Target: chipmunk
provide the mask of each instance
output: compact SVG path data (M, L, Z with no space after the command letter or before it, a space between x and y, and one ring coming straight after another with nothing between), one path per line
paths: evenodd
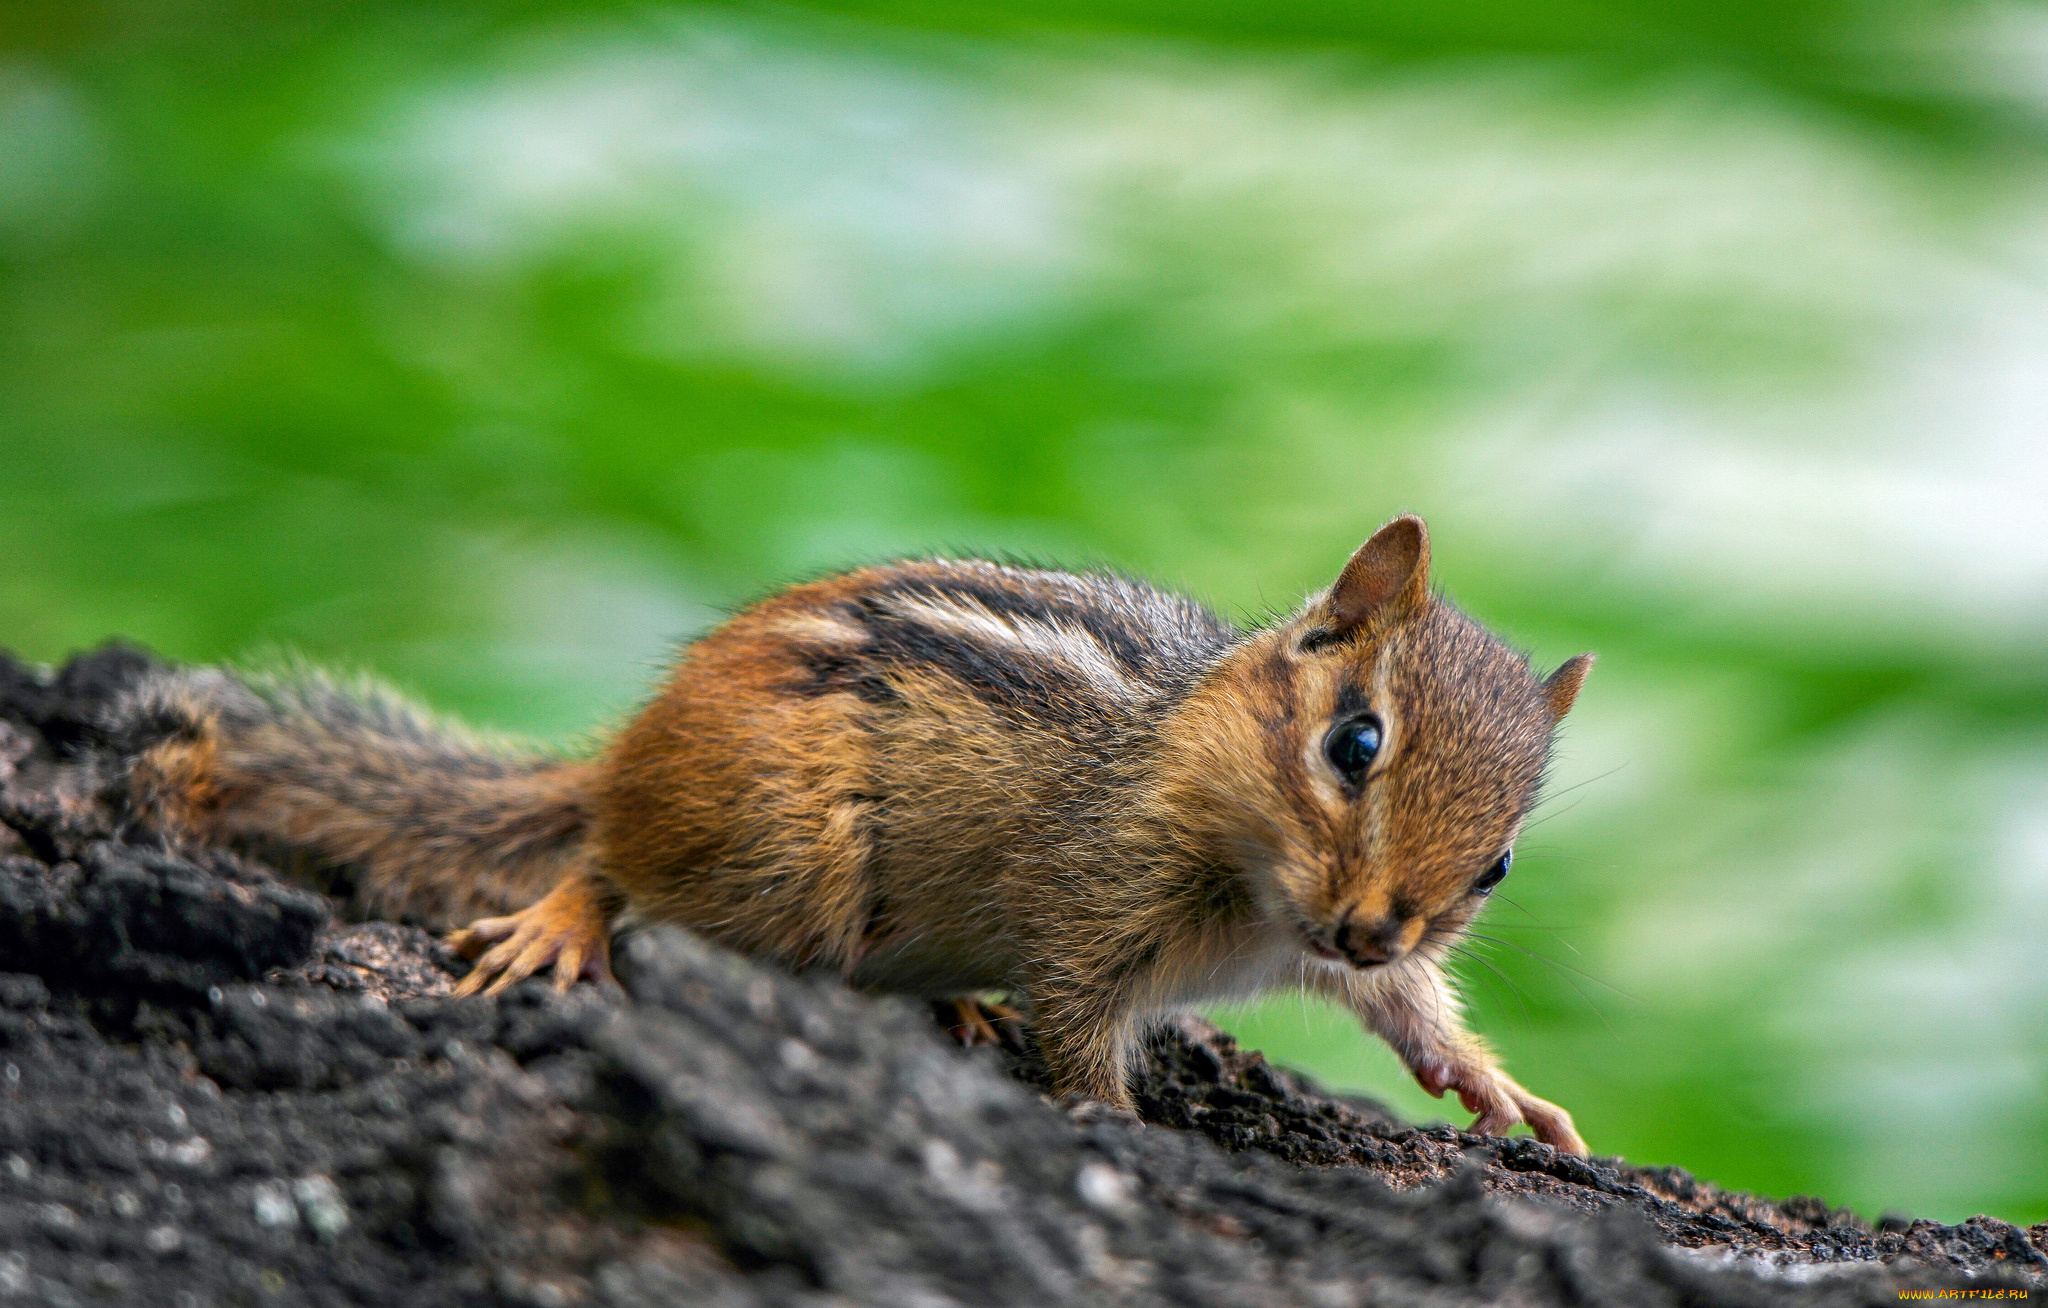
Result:
M493 992L550 966L557 986L608 976L608 934L620 912L683 926L791 968L831 968L856 986L943 999L1000 988L1022 997L1058 1090L1133 1112L1126 1074L1142 1026L1168 1011L1290 984L1336 999L1396 1050L1427 1091L1456 1091L1481 1133L1502 1134L1521 1121L1558 1150L1585 1152L1567 1112L1524 1091L1462 1025L1444 958L1509 869L1512 845L1538 791L1555 725L1573 703L1593 659L1581 654L1539 681L1526 660L1431 590L1425 524L1403 515L1360 546L1331 587L1278 624L1242 632L1195 602L1120 576L937 558L870 567L782 590L683 650L655 698L593 759L509 755L439 724L387 693L348 690L315 673L260 679L203 669L168 672L134 693L176 732L140 756L131 779L140 806L193 835L284 846L361 868L369 907L447 926L484 913L450 938L475 963L458 992Z

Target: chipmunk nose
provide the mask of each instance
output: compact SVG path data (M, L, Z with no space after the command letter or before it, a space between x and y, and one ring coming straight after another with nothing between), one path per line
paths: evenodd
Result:
M1356 966L1363 968L1383 965L1397 960L1408 951L1402 939L1407 923L1406 919L1390 915L1371 920L1363 920L1348 912L1335 934L1335 943L1339 951Z

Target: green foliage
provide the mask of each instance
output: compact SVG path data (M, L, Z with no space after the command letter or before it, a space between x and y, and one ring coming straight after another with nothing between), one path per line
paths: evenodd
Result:
M439 706L509 729L565 738L629 709L670 646L732 605L803 573L908 550L1004 551L1121 566L1187 587L1246 617L1291 605L1396 510L1428 516L1446 589L1550 665L1586 647L1602 655L1470 972L1474 1014L1531 1088L1572 1108L1594 1146L1744 1186L1935 1215L2048 1219L2048 949L2048 628L2040 195L2042 74L2013 54L2048 29L2034 6L1586 3L1335 6L883 2L825 11L522 4L197 5L14 5L0 56L0 639L41 660L118 633L199 662L286 648L393 676ZM1438 1112L1343 1021L1290 997L1226 1015L1246 1038L1332 1079Z

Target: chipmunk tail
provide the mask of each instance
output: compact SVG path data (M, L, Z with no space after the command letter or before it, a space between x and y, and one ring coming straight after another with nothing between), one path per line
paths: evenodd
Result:
M119 726L140 734L128 780L136 819L171 836L225 842L267 857L342 899L357 913L400 918L439 930L525 907L545 894L588 838L594 764L501 744L437 719L385 686L302 668L258 674L214 668L181 668L155 672L126 694L113 711Z

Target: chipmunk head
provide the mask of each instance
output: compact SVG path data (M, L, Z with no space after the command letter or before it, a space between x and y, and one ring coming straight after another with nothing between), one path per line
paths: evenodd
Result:
M1525 659L1429 589L1427 533L1421 519L1406 515L1385 525L1352 556L1333 586L1285 623L1248 641L1228 658L1177 719L1177 804L1249 880L1253 899L1269 921L1298 933L1303 950L1337 965L1371 969L1453 941L1508 870L1512 844L1538 790L1556 723L1570 707L1593 660L1582 654L1539 681Z

